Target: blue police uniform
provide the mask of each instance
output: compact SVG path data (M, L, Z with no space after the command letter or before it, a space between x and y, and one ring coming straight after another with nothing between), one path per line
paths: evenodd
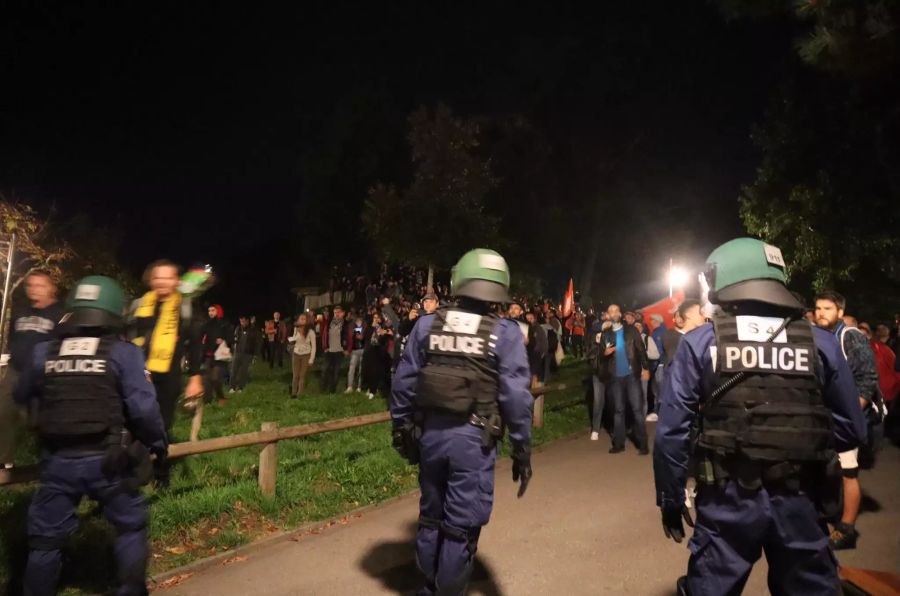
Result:
M41 466L40 485L29 508L27 528L30 548L25 580L26 594L56 594L61 565L61 550L66 538L77 529L76 508L84 495L101 503L103 514L117 531L115 546L120 586L117 594L146 594L145 579L148 555L147 536L147 505L139 490L123 487L121 473L104 473L104 455L95 453L79 457L67 451L64 457L57 452L45 450ZM104 365L105 370L113 376L124 404L125 426L135 438L155 453L164 454L167 448L166 436L153 385L146 376L141 350L132 344L115 339L110 342ZM59 342L39 344L20 377L15 399L23 405L34 399L40 404L44 397L47 362L57 357L48 351Z
M696 527L689 544L688 588L692 595L740 594L753 566L764 549L769 566L768 586L773 594L834 594L838 581L835 561L828 545L828 538L818 520L818 513L810 496L800 491L778 490L764 485L756 490L749 490L730 477L724 484L699 484L695 509L697 513ZM714 327L709 323L683 336L671 366L667 367L655 439L654 468L658 505L664 509L680 510L684 505L686 479L691 449L691 426L702 402L710 396L717 383L711 350L717 345ZM813 336L821 365L815 366L815 375L821 385L823 403L831 412L834 448L838 451L853 449L865 436L866 431L850 371L832 334L815 327Z
M481 529L489 520L492 511L496 449L493 443L485 444L483 430L464 419L431 410L422 411L420 373L429 360L428 346L436 314L420 317L414 328L394 377L392 389L391 412L395 428L411 423L415 416L421 415L420 463L419 478L421 490L419 527L416 540L417 563L430 585L422 593L454 594L463 592ZM517 324L510 320L498 320L491 331L489 343L496 369L496 399L501 417L513 445L529 447L530 443L533 398L529 392L530 372L522 334Z

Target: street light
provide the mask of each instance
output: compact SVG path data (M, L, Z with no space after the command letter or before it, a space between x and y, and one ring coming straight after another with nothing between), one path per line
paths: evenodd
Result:
M672 260L670 259L668 276L669 286L669 297L673 297L673 291L675 287L682 288L688 281L688 272L683 268L673 265Z

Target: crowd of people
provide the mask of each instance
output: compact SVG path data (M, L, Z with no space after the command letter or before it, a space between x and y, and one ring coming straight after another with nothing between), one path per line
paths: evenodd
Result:
M402 267L400 276L387 275L387 268L378 279L354 278L362 291L354 291L352 305L335 304L321 312L307 311L290 318L277 311L260 325L254 316L242 315L231 325L219 304L208 305L203 316L193 311L199 301L179 291L180 268L163 259L150 264L143 278L149 290L130 304L119 335L138 348L154 389L154 398L159 408L162 435L152 442L156 460L152 473L158 486L168 486L169 469L163 445L168 442L180 396L194 413L190 439L198 440L204 403L227 404L227 394L243 392L250 381L252 363L258 357L272 369L283 369L287 360L293 374L286 395L296 400L308 389L310 369L320 360L318 385L322 394L363 393L370 399L390 393L392 377L419 316L436 311L449 298L447 285L437 284L443 296L421 285L425 273ZM673 326L669 328L660 314L647 317L613 303L601 311L576 307L568 317L551 300L517 298L492 306L499 317L515 322L522 333L533 389L545 384L566 357L586 363L590 380L590 441L598 441L605 429L611 437L610 455L624 452L629 435L641 456L650 452L646 422L656 421L670 365L685 335L702 326L713 315L697 300L684 300L672 314ZM831 290L816 295L815 305L803 314L813 325L833 333L852 372L861 407L869 424L869 441L863 448L840 454L844 498L842 514L835 521L830 540L834 549L855 548L858 535L855 526L861 503L859 468L872 465L879 441L886 433L897 441L899 375L897 358L900 324L870 323L848 315L845 297ZM9 344L10 355L0 388L0 463L7 469L14 467L15 439L20 413L12 397L20 398L20 377L37 345L52 340L64 310L56 298L56 285L49 274L35 270L25 280L26 305L13 311ZM117 374L132 374L132 364L122 364ZM94 289L113 282L107 280L86 285ZM65 363L53 361L65 371Z

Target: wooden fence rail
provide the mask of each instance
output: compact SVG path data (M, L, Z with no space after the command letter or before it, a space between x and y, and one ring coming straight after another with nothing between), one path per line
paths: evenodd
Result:
M218 437L191 442L174 443L169 446L168 457L172 459L242 447L261 445L259 468L259 483L262 493L269 496L274 495L277 466L277 445L279 441L360 427L390 421L390 412L379 412L359 416L280 428L273 422L263 422L260 431ZM0 486L30 482L38 479L38 465L28 465L0 471ZM543 394L564 389L565 385L532 388L532 394L536 397L534 423L538 427L543 426Z

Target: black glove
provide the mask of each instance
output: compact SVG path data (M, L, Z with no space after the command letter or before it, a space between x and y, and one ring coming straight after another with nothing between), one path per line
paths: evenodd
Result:
M521 477L521 483L517 495L520 499L525 493L533 473L530 460L530 449L527 447L516 447L513 452L512 459L513 459L512 478L514 482L518 482Z
M152 474L147 474L146 471L138 472L141 482L144 483L154 480L157 486L161 488L168 488L170 480L170 467L167 450L154 450L155 459L152 462ZM150 458L148 456L147 461L149 465Z
M406 461L412 465L418 464L419 460L418 437L418 429L413 423L408 423L396 428L392 432L392 443L393 447Z
M685 534L684 527L682 521L686 522L689 527L694 528L694 523L686 506L682 505L680 509L676 507L668 507L662 509L662 524L666 538L671 538L677 543L681 543Z

